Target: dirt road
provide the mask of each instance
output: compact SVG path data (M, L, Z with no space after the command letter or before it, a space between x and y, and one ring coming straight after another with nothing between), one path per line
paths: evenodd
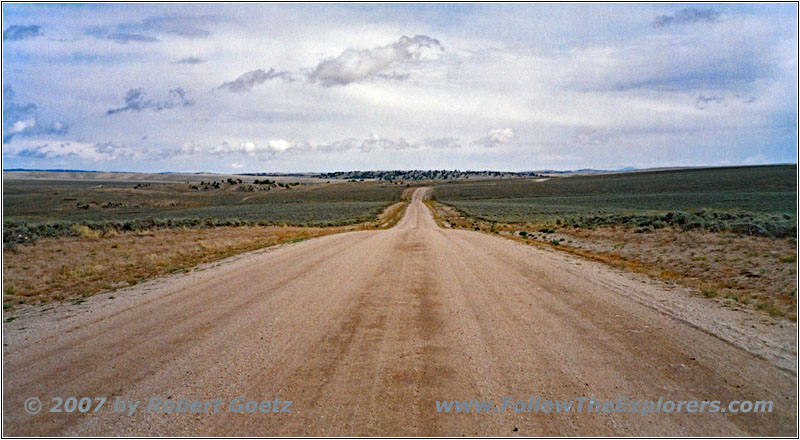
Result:
M631 293L670 294L656 282L644 283L605 266L480 233L438 228L422 202L422 190L416 192L403 219L393 229L333 235L242 256L204 270L167 278L119 292L91 297L86 303L25 317L4 326L3 403L5 435L574 435L794 435L797 428L796 374L632 298ZM773 400L772 414L639 414L498 412L486 414L436 413L436 400L493 400L499 408L505 396L527 401L534 397L558 400L591 397L596 399L669 400ZM169 401L223 399L217 413L148 413L145 407L153 396ZM52 397L108 397L108 402L96 413L49 413ZM227 403L239 396L256 401L291 400L290 413L232 413ZM112 412L115 398L144 401L132 416ZM44 401L44 409L35 416L23 411L24 402L32 395Z

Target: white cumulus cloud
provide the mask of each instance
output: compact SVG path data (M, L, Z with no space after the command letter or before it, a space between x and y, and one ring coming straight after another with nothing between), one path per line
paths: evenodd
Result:
M490 129L487 136L480 138L472 144L489 148L493 148L515 142L517 140L517 136L513 128L500 128L496 129Z

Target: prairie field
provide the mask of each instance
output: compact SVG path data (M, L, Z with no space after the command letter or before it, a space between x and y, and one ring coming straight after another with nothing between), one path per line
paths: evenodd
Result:
M434 187L436 203L430 204L442 225L494 233L528 243L560 249L624 269L639 272L693 288L697 294L732 308L752 308L771 315L797 320L796 218L796 165L676 170L551 178L545 181L527 180L446 184Z
M468 216L482 220L511 223L567 224L580 227L588 227L621 224L654 229L668 225L721 231L739 232L736 228L749 235L782 236L796 236L796 165L673 170L554 178L544 181L533 179L498 182L473 182L436 186L435 199L456 208Z
M39 304L62 300L80 301L99 292L130 286L160 275L188 271L199 264L212 262L237 254L276 245L339 232L392 226L402 216L404 204L400 201L405 188L398 185L364 182L358 183L304 184L295 182L262 184L217 179L219 188L209 180L184 183L170 182L8 179L4 183L4 281L3 304L7 315L23 304Z
M183 183L65 180L5 180L4 185L4 243L21 243L35 240L40 237L75 236L78 226L103 233L171 228L196 228L226 226L340 226L370 221L388 206L399 201L404 188L387 183L285 183L255 184L252 178L246 181L210 180Z

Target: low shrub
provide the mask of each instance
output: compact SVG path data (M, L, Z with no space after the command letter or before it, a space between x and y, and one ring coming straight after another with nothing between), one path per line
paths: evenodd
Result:
M754 236L760 236L776 238L797 237L797 224L795 219L785 214L776 214L756 213L745 211L721 211L701 210L699 211L674 211L663 213L659 213L592 215L580 215L565 219L564 225L576 228L588 228L600 226L608 226L621 225L635 228L635 232L647 232L670 226L679 228L686 231L691 230L706 230L712 232L723 232ZM545 228L539 230L545 232Z

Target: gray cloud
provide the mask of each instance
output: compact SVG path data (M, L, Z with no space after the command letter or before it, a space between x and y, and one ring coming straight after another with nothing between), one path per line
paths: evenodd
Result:
M701 95L697 97L696 104L697 109L704 109L708 107L713 104L724 104L724 98L717 96L705 96Z
M383 70L409 62L419 60L426 49L433 49L439 51L444 50L438 40L422 35L417 35L412 38L404 36L394 43L370 49L348 49L336 57L321 61L307 77L312 82L318 82L325 87L344 85L370 79L380 75L394 79L406 79L407 75L393 73L385 74Z
M702 110L715 106L726 107L730 104L753 104L757 99L753 96L745 96L737 93L732 96L725 97L716 95L704 96L706 95L700 95L697 97L695 107Z
M374 134L366 139L349 138L311 147L311 149L324 152L341 152L353 150L358 150L365 153L373 151L404 150L417 149L421 147L422 143L410 143L403 138L392 139L382 138Z
M755 102L757 97L753 96L746 97L736 93L735 98L739 99L743 102L747 104L751 104Z
M36 25L23 26L17 25L12 25L6 29L3 33L3 41L14 41L33 38L43 35L41 31L40 26Z
M125 44L131 42L144 42L148 43L161 41L154 37L139 33L119 32L112 32L104 28L94 27L86 30L87 35L97 38L116 42L121 44Z
M657 17L653 22L653 26L657 28L674 25L680 25L698 23L716 23L719 19L720 14L717 10L710 9L686 8L678 11L671 15L662 15Z
M349 139L340 140L318 145L315 148L316 150L324 152L342 152L358 148L362 142L358 139L354 138L347 138Z
M394 72L387 74L378 74L374 75L374 77L388 80L393 80L402 81L406 80L410 78L410 74L406 73L402 74Z
M364 50L348 49L335 58L330 58L322 61L306 76L310 83L318 83L325 87L340 85L346 85L355 82L377 78L401 81L410 78L409 73L384 72L384 70L410 62L419 61L427 50L440 51L444 50L438 40L422 35L418 35L412 38L404 36L394 43L384 46ZM270 68L269 72L261 69L246 72L236 79L222 84L217 89L240 93L249 91L254 87L272 79L279 78L289 82L294 82L294 75L287 71L280 71Z
M198 64L203 63L206 61L196 57L187 57L174 62L177 64Z
M95 144L93 148L96 153L113 159L130 159L134 157L134 152L130 148L125 145L114 142L105 142L101 143Z
M421 142L421 146L428 147L436 149L448 149L461 148L461 144L459 139L451 137L441 137L437 138L430 138L426 139Z
M108 115L129 111L139 112L143 110L150 110L159 111L179 107L187 107L195 105L195 101L191 99L183 88L179 87L169 91L167 99L162 101L146 98L143 88L129 90L124 99L124 105L121 107L110 109L105 113Z
M120 29L143 30L157 33L177 35L188 38L205 38L211 36L212 32L208 29L208 25L217 21L217 17L206 15L204 16L174 16L152 17L146 19L139 23L124 24L120 25Z
M279 78L290 82L294 80L289 72L280 71L270 68L269 72L261 69L251 71L243 74L237 78L235 80L223 83L218 89L226 89L231 92L242 93L251 90L254 86L262 84L269 80Z
M117 42L123 44L131 42L159 42L158 35L176 35L187 38L205 38L211 36L212 32L207 27L218 20L215 16L167 16L165 17L151 17L139 22L123 23L117 25L101 27L92 27L86 30L86 34L98 38Z
M10 142L15 136L54 135L62 135L67 133L69 127L65 124L60 122L40 123L36 118L35 113L37 106L33 103L17 103L15 97L15 92L11 86L5 86L2 93L3 109L2 127L4 144Z
M360 147L361 151L366 152L377 150L402 150L415 149L419 148L419 144L411 144L403 138L393 139L387 139L381 138L374 134L371 138L366 139L362 142Z
M37 109L36 105L32 103L22 104L18 104L15 99L16 97L14 90L11 86L5 86L2 91L4 132L6 130L5 125L8 121L14 122L32 114Z
M124 44L130 42L156 42L161 41L156 38L145 35L139 34L117 33L107 35L107 39L115 41Z
M31 147L25 148L16 153L16 157L30 158L37 159L45 159L49 157L45 149L46 146L35 146Z
M103 161L123 159L127 160L132 159L135 155L133 151L124 145L112 142L98 143L88 143L67 141L67 142L46 143L27 147L12 154L17 157L39 159L73 158L77 159L93 161Z
M575 137L576 144L593 146L606 145L617 137L616 135L606 130L594 129L590 128L586 128L578 131Z
M418 149L422 148L439 149L450 149L461 148L461 144L459 139L451 137L440 137L430 138L417 142L411 143L402 137L395 139L382 138L374 134L368 138L364 139L350 138L331 142L314 146L307 144L294 145L285 151L296 151L300 145L304 145L303 151L342 152L354 150L358 150L362 152L382 151L397 151Z
M614 49L587 48L576 49L567 54L560 54L544 61L553 71L554 75L546 77L564 89L585 92L632 92L638 90L647 90L687 92L696 96L701 91L718 95L724 91L742 92L751 90L758 80L767 79L780 72L781 67L765 55L774 49L755 39L744 44L737 40L729 39L719 43L707 42L716 38L706 33L698 33L685 42L677 43L671 39L660 38L646 44L638 43L627 44Z

